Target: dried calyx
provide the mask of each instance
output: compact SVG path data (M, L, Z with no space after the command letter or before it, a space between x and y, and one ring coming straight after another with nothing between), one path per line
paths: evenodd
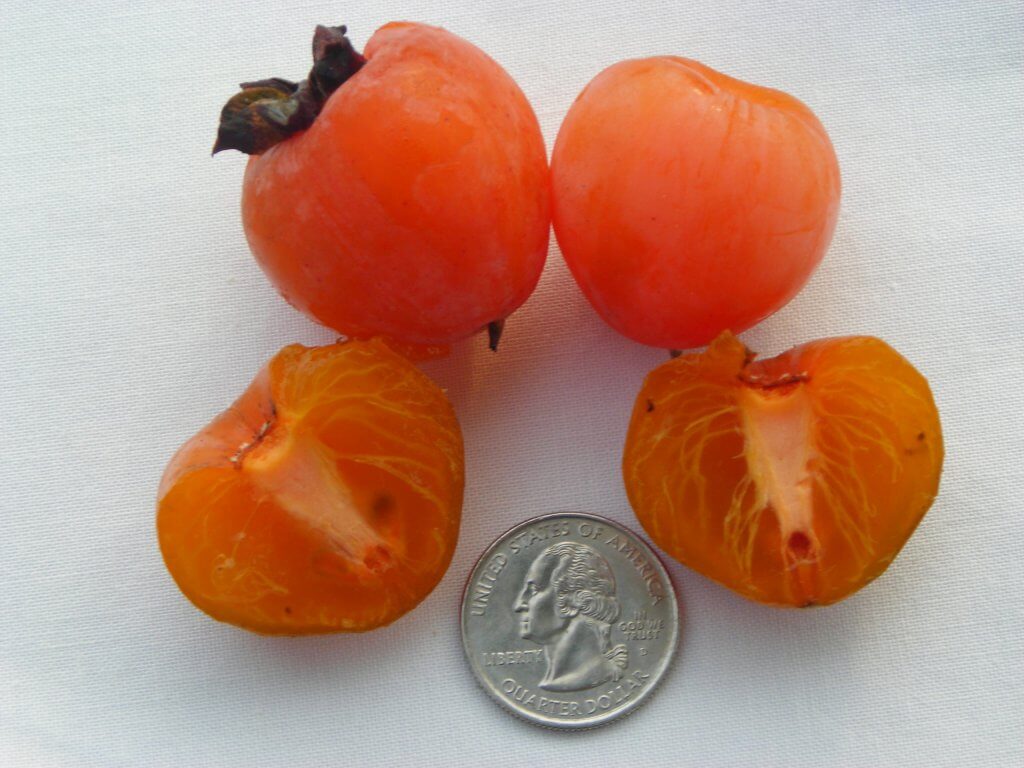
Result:
M278 78L274 78L240 84L242 90L231 98L222 109L217 138L212 153L234 148L247 154L260 154L295 133L306 129L312 124L330 95L365 64L365 58L355 50L346 35L346 26L331 27L317 26L313 40L313 66L307 78L298 83Z

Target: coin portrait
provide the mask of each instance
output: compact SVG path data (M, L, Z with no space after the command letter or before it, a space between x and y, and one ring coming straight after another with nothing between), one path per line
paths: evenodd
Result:
M485 691L517 716L553 728L584 728L600 725L633 710L651 692L667 671L677 644L678 609L672 584L656 555L638 536L612 521L582 513L563 513L532 518L501 536L481 556L467 582L462 605L462 635L469 666Z
M554 691L576 691L620 678L628 662L628 650L624 644L610 645L611 626L619 616L620 608L615 595L615 579L608 561L585 543L563 542L549 546L531 564L514 611L523 613L520 635L544 647L548 667L538 687Z

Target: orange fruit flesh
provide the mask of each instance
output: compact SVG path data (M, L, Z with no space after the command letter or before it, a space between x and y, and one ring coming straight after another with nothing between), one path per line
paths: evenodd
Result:
M627 438L623 468L628 496L641 523L659 545L683 563L757 602L795 606L828 604L844 598L877 577L898 553L936 497L943 458L941 426L927 382L905 359L878 338L856 337L815 341L759 363L734 336L726 332L704 353L680 357L650 372L636 402Z
M262 633L291 634L366 630L389 623L415 606L431 591L448 567L457 540L463 487L463 455L460 429L443 392L415 367L377 340L310 349L295 345L285 348L269 364L240 399L183 447L169 465L160 488L157 523L161 549L170 572L188 599L214 618Z

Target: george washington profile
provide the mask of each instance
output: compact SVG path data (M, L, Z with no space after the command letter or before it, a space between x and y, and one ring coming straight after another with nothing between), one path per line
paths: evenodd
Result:
M611 646L611 628L620 613L614 576L606 559L588 545L576 542L560 542L543 550L530 566L514 609L521 615L520 636L544 647L548 668L538 686L551 691L577 691L620 679L628 663L628 651L624 645Z

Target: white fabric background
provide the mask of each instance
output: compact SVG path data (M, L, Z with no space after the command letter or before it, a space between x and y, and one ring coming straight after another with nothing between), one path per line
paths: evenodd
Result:
M0 422L0 764L23 766L567 766L587 761L617 766L1018 766L1024 764L1024 618L1021 511L1024 245L1024 5L1020 2L579 2L204 2L193 0L80 3L4 0L0 15L3 141L0 145ZM743 338L766 355L819 336L861 333L888 339L930 378L942 413L948 455L940 498L895 564L874 584L839 606L800 613L758 607L673 564L686 618L678 663L660 692L633 716L602 730L566 736L510 719L478 690L463 662L455 621L460 590L474 558L497 534L528 515L564 509L594 511L634 526L617 470L627 417L641 378L666 355L619 338L599 322L570 279L554 244L540 289L509 325L498 356L478 337L427 369L450 393L465 430L469 476L462 537L446 580L421 607L389 628L362 636L269 640L216 624L185 603L162 566L154 539L154 493L173 449L237 396L260 365L283 344L333 339L280 301L247 252L237 212L243 157L209 155L219 108L238 81L267 75L303 76L313 24L346 22L360 47L376 27L394 17L439 23L489 51L517 79L537 110L549 147L570 101L600 68L623 58L663 53L685 54L736 76L791 91L812 106L832 135L845 177L843 207L835 241L821 269L794 303Z

